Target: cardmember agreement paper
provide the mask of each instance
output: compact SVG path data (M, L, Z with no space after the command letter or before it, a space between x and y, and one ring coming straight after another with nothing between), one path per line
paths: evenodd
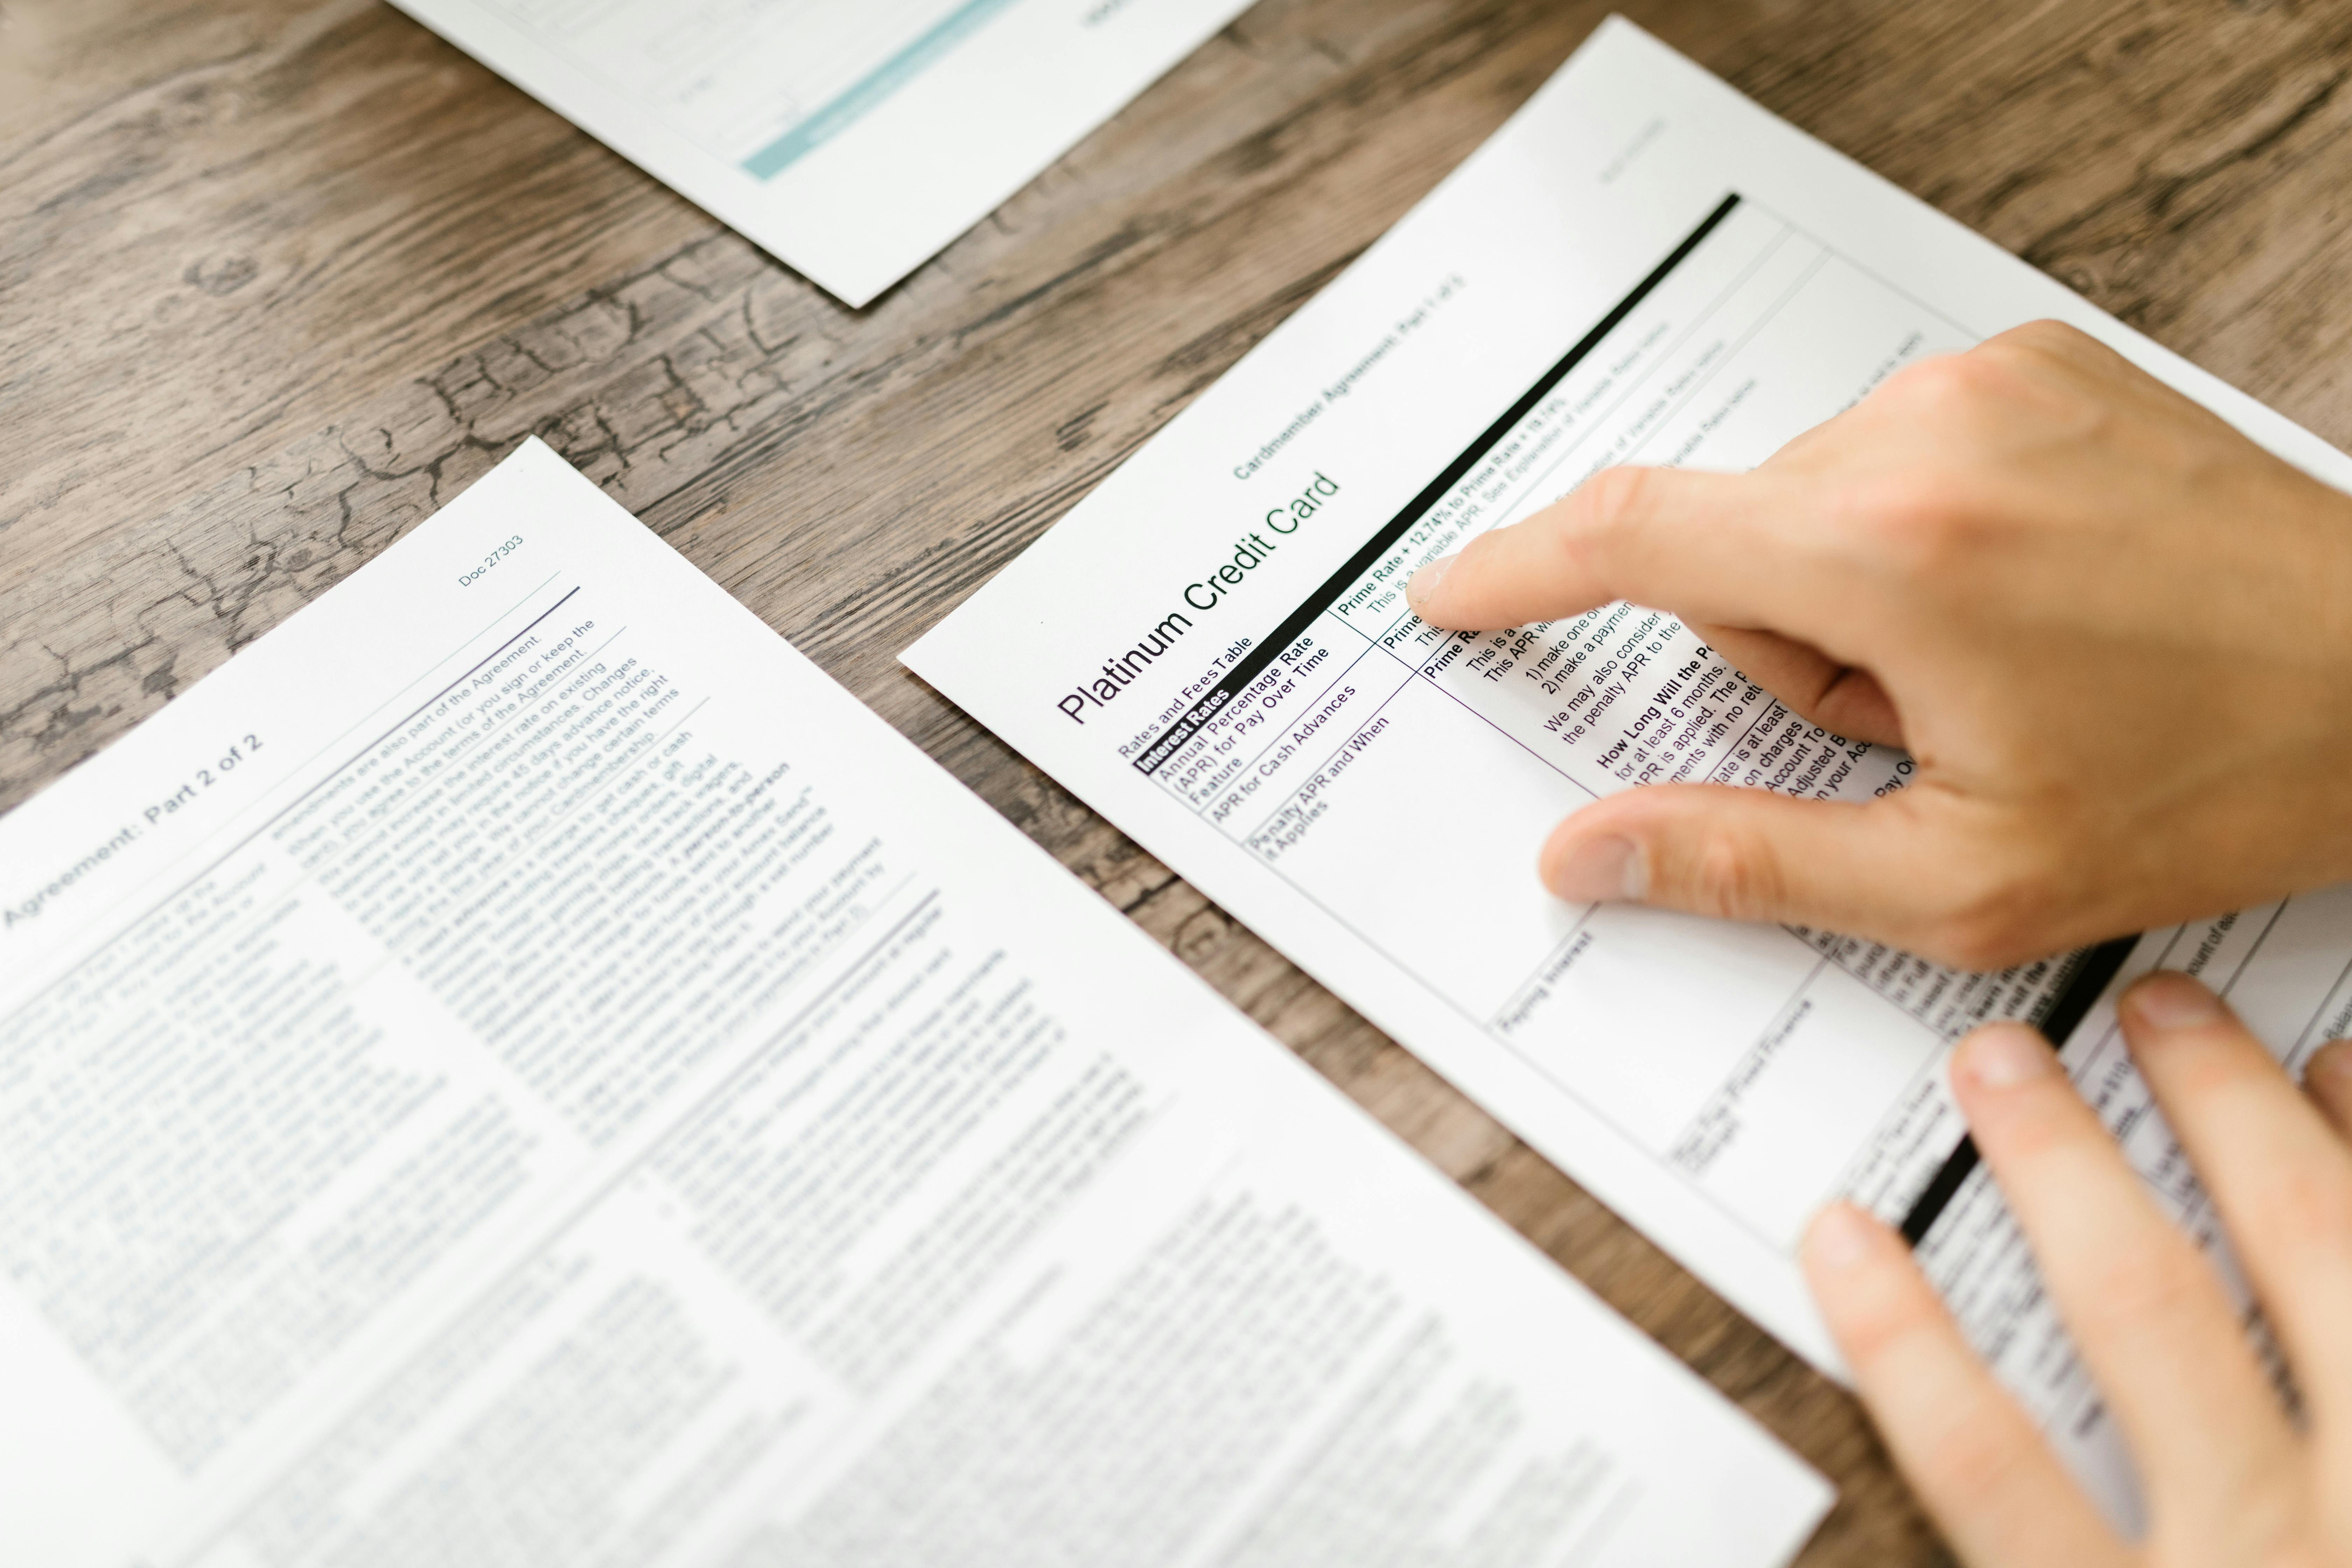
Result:
M1412 570L1621 461L1746 468L1906 364L2040 316L2075 321L2325 479L2352 480L2345 458L1762 110L1628 24L1611 22L1462 169L998 577L906 654L908 664L1495 1112L1765 1326L1824 1366L1834 1359L1791 1257L1803 1224L1827 1198L1848 1193L1906 1227L1975 1333L2122 1513L2129 1483L1996 1199L1960 1139L1941 1068L1949 1040L1981 1018L2027 1016L2067 1041L2067 1059L2186 1222L2210 1233L2203 1202L2122 1056L2102 994L2152 963L2195 969L2225 989L2279 1051L2296 1057L2347 1024L2352 900L2335 892L1991 975L1962 974L1835 933L1706 922L1631 907L1562 907L1537 885L1532 858L1548 828L1583 800L1658 780L1717 780L1853 801L1901 784L1908 760L1806 726L1665 616L1623 604L1561 623L1453 637L1420 625L1401 593Z
M1829 1500L1800 1462L1339 1096L547 449L532 442L414 533L0 826L0 1561L57 1568L588 1564L920 1568L1014 1563L1780 1563Z
M393 0L399 7L851 305L862 306L961 234L1244 8L1244 0Z

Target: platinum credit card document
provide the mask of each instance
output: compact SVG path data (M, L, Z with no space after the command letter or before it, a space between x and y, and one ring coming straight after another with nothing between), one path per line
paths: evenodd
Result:
M908 665L1454 1083L1772 1333L1826 1370L1840 1370L1794 1258L1803 1226L1826 1201L1850 1195L1906 1230L1970 1333L2116 1518L2136 1512L2130 1469L1961 1125L1943 1070L1951 1042L1984 1019L2041 1024L2174 1215L2210 1243L2217 1222L2123 1051L2108 998L2156 963L2201 973L2291 1065L2352 1020L2352 893L2335 889L1990 974L1964 973L1836 932L1717 922L1627 905L1564 906L1539 887L1532 863L1549 828L1583 801L1662 781L1714 781L1852 802L1902 786L1910 760L1810 726L1666 615L1622 603L1562 622L1457 636L1419 623L1402 593L1411 573L1621 462L1745 470L1906 365L2039 317L2073 321L2328 483L2352 489L2347 458L1767 111L1628 23L1612 19L1455 173L1021 556L901 656Z

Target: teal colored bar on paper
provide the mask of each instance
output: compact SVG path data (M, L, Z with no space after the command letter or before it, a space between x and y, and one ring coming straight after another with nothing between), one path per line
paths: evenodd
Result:
M1016 0L968 0L788 132L743 161L740 166L760 179L771 178L846 129Z

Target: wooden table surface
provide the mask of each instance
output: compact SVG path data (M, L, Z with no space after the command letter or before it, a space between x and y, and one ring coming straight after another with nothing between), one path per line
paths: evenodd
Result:
M895 653L1001 566L1377 237L1536 89L1603 15L1604 0L1264 0L958 243L862 313L849 310L378 0L0 0L0 811L104 745L374 553L535 431L1316 1067L1836 1480L1842 1500L1803 1562L1871 1564L1946 1560L1854 1405L1304 974L896 664ZM1633 0L1634 18L1776 110L2336 443L2352 442L2352 8L2318 0Z

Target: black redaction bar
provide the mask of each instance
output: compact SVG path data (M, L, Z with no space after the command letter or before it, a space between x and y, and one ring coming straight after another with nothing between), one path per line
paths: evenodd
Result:
M1740 204L1739 195L1729 194L1686 237L1440 474L1264 640L1250 650L1195 705L1171 721L1169 730L1138 756L1132 766L1150 774L1191 741L1203 724L1262 673L1278 654L1297 641L1334 600L1387 553L1415 521L1433 508L1513 428L1696 249Z
M2084 951L2043 1014L2034 1022L2054 1050L2063 1046L2127 957L2137 939L2122 937ZM1905 1215L1898 1229L1908 1245L1916 1247L1947 1208L1967 1177L1980 1162L1980 1153L1971 1136L1964 1135Z

